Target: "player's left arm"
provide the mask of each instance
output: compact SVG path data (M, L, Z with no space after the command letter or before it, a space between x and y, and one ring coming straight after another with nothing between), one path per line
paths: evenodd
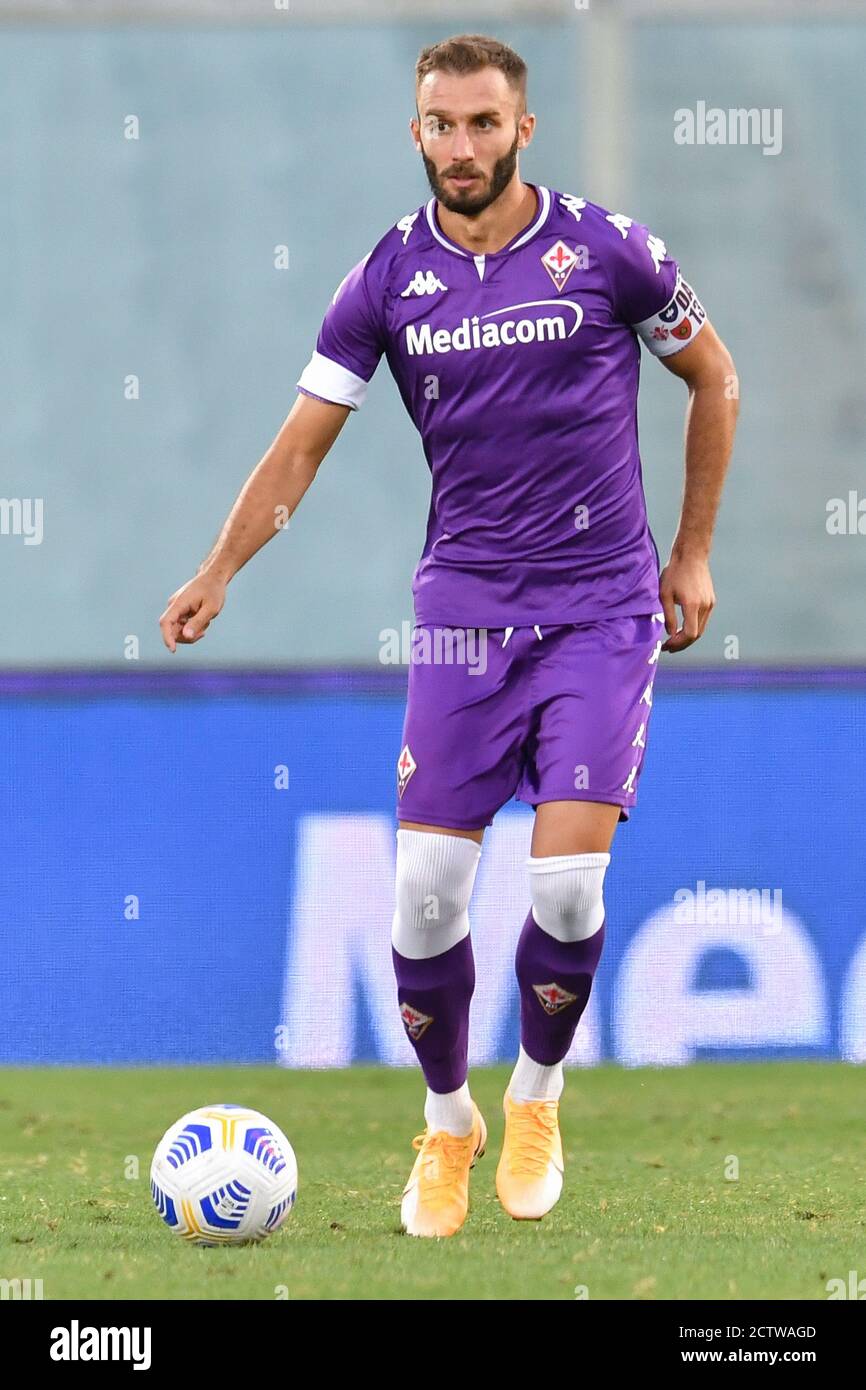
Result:
M712 534L731 451L738 406L737 378L731 356L707 320L706 312L661 239L643 224L621 214L606 214L598 208L599 246L608 273L614 319L631 327L650 354L660 358L668 369L687 383L688 391L685 438L685 484L680 520L669 561L660 575L660 594L668 638L662 650L676 653L692 645L703 633L716 600L708 565ZM682 626L678 625L677 606L682 610Z
M738 409L738 382L732 357L708 320L691 343L672 354L660 358L666 368L688 384L685 432L685 483L680 518L669 561L660 575L660 595L668 638L661 649L670 652L683 651L703 634L716 600L708 562L713 531L732 448ZM678 623L676 607L682 611L682 625Z

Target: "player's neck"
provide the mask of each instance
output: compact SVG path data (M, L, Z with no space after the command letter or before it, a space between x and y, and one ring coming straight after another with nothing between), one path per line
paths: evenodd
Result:
M538 197L534 188L516 178L492 204L477 217L468 217L449 210L437 199L436 212L441 229L447 237L474 255L493 254L505 247L526 227L534 220L538 209Z

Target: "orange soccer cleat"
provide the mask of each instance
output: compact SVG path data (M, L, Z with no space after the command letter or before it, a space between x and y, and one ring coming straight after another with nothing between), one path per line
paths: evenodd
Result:
M477 1106L473 1101L473 1126L469 1136L459 1137L442 1130L431 1133L427 1130L413 1139L413 1147L418 1150L418 1155L402 1196L401 1217L405 1233L416 1236L450 1237L460 1229L467 1215L469 1171L485 1151L488 1130Z
M505 1116L505 1132L502 1152L496 1174L496 1190L502 1206L514 1219L541 1219L558 1201L562 1189L564 1162L558 1119L559 1102L555 1100L517 1102L506 1091L503 1104Z

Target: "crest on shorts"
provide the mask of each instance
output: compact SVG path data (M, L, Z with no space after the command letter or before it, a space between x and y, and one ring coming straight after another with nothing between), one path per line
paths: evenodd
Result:
M548 1016L555 1014L576 1001L577 996L554 982L543 985L533 985L534 991Z
M411 1039L416 1042L421 1038L427 1029L434 1020L432 1016L428 1016L416 1009L407 1002L403 1002L400 1007L401 1018Z
M542 263L553 281L557 291L561 291L579 260L579 256L561 240L559 240L540 257Z
M417 766L408 744L406 744L401 751L397 766L398 793L401 798L406 787Z

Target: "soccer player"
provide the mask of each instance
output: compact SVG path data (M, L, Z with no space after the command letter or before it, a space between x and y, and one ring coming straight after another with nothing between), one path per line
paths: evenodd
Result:
M416 65L417 114L409 124L434 196L398 221L336 287L290 415L242 491L199 575L172 596L160 622L167 647L197 642L222 608L228 581L275 532L275 517L293 513L384 355L421 439L433 482L426 541L413 581L416 621L405 722L397 766L396 904L391 939L400 1014L426 1079L425 1131L412 1141L418 1154L402 1196L402 1225L413 1236L450 1236L467 1215L469 1172L484 1149L488 1131L467 1083L469 1007L475 980L468 911L485 828L514 795L536 808L527 870L530 906L516 949L521 1048L504 1097L505 1131L495 1188L513 1218L539 1219L558 1201L564 1176L558 1113L565 1059L588 999L604 941L603 884L615 827L634 807L647 744L654 677L661 651L680 652L702 636L715 601L707 557L735 426L737 388L731 359L664 243L645 226L576 195L521 181L517 160L536 128L526 106L526 65L512 49L486 36L462 35L423 49ZM662 571L646 517L636 425L640 343L688 386L683 507L669 561Z

